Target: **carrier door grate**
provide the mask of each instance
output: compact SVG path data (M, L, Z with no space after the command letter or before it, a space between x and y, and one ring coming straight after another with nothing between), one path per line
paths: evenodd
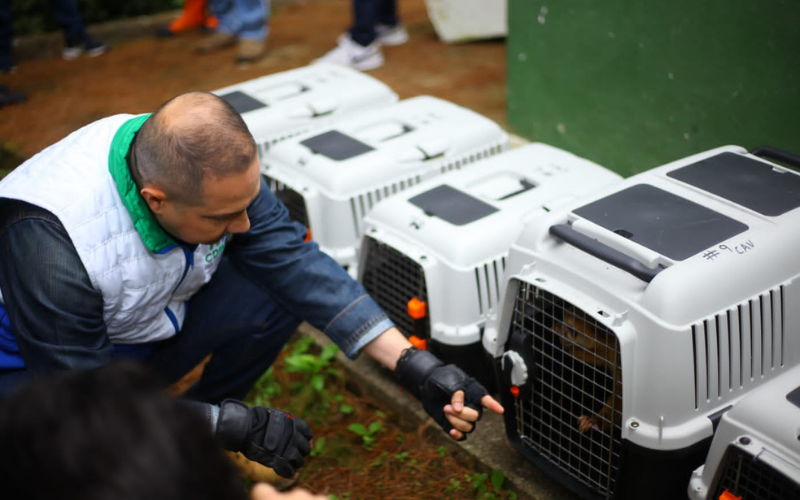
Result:
M516 431L524 445L603 498L613 498L620 460L622 408L622 380L618 340L612 331L597 322L580 309L558 297L529 284L520 283L515 305L512 327L517 335L530 336L533 353L527 353L534 361L533 378L515 404Z
M715 489L716 494L709 498L720 498L727 490L735 497L751 500L795 500L800 498L800 487L797 483L758 459L735 447L731 446L727 451L722 463L724 468L720 481Z
M266 175L264 175L266 181L269 187L280 201L287 207L291 219L301 224L307 228L310 228L305 200L301 194L281 182L274 179Z
M417 325L421 331L415 331L414 321L407 313L407 303L414 297L428 303L425 275L422 267L410 258L392 247L369 236L364 238L364 264L361 274L361 280L366 290L378 304L382 307L389 317L406 336L416 335L424 339L430 339L430 327L428 315Z

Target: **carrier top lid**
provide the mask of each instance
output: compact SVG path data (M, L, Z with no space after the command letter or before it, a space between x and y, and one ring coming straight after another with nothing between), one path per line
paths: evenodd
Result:
M668 176L728 200L766 216L778 216L800 207L800 176L788 171L776 169L770 164L739 154L725 152L669 172Z
M241 91L237 90L218 96L229 103L235 110L241 114L267 107L267 104Z
M307 147L315 154L321 154L333 160L338 161L346 160L370 151L374 151L374 148L354 138L335 130L331 130L318 135L314 136L300 142Z
M445 184L410 198L408 201L420 208L428 215L438 217L452 224L459 226L467 224L483 218L498 211L498 209L466 193Z
M637 184L617 192L574 210L575 214L647 248L676 261L683 260L747 230L749 226L708 208L648 184Z

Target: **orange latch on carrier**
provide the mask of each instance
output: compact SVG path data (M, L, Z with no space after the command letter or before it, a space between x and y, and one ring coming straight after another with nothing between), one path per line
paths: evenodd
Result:
M518 386L514 385L513 384L510 388L510 392L515 398L520 396L520 390Z
M719 496L719 500L742 500L743 496L736 496L728 490L727 489Z
M423 350L427 350L427 340L425 339L420 338L415 335L413 335L408 339L411 344L418 349Z
M425 331L423 319L427 317L427 303L418 299L417 297L412 297L407 303L407 313L414 321L414 334L408 339L412 344L419 349L423 350L427 350L427 340L423 337L427 336Z
M411 318L416 320L425 318L427 315L427 303L418 299L417 297L414 297L408 301L407 306L407 313Z

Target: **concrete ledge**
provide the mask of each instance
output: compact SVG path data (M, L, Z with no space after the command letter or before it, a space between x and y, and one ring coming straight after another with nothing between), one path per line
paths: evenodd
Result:
M576 500L578 497L546 475L513 448L506 437L503 418L490 412L485 412L475 431L466 441L458 442L451 440L431 421L428 436L437 443L467 454L487 470L500 470L509 482L508 488L517 493L520 500ZM390 371L384 368L367 356L361 356L354 361L348 360L341 351L335 357L342 365L349 375L358 380L370 396L380 401L411 423L418 425L431 420L425 412L420 403L406 392L401 390ZM302 334L312 337L321 348L332 343L322 332L303 322L298 330Z

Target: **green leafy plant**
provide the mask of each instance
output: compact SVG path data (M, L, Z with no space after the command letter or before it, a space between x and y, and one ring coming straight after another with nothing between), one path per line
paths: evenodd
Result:
M378 420L366 426L360 423L355 423L348 426L348 430L360 436L362 440L362 445L365 450L372 450L378 434L385 431L385 428L382 421Z
M445 488L445 492L448 493L452 493L452 492L461 490L462 488L461 482L453 478L450 478L450 484Z
M337 345L331 344L325 347L319 355L317 355L307 352L313 343L313 339L309 337L304 337L293 345L291 354L285 358L286 371L290 373L302 373L309 378L298 383L298 387L308 387L318 394L325 390L325 378L329 376L334 377L341 377L343 373L338 369L330 366L335 354L339 350Z
M251 392L250 402L255 405L268 407L272 406L271 401L274 397L279 396L282 392L281 386L274 376L273 367L270 367L259 379L254 386Z
M476 498L483 500L499 500L505 498L511 500L515 500L517 497L516 493L509 491L504 491L502 488L505 482L505 477L503 473L494 469L491 473L491 477L485 473L466 474L465 479L471 489L475 494Z
M327 438L323 436L313 439L312 444L313 444L312 449L310 455L313 457L321 456L325 453L327 446Z

